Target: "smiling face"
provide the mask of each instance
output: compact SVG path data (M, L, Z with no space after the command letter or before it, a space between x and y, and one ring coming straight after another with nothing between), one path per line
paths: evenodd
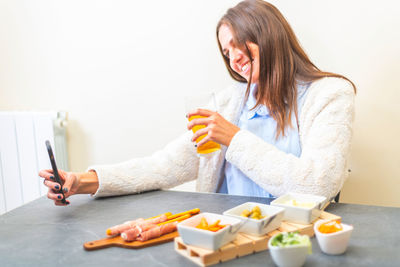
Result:
M250 77L250 69L251 63L253 68L252 73L252 77L251 82L258 84L259 78L259 71L260 67L259 60L259 49L258 45L250 42L246 42L251 54L252 60L249 57L245 51L245 47L239 47L235 44L233 32L231 30L226 24L222 24L219 29L218 33L218 37L224 56L228 58L230 66L234 71L248 81L249 81Z

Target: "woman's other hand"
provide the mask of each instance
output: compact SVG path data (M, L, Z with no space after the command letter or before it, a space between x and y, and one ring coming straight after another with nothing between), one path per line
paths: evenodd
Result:
M213 141L226 146L229 146L231 141L234 136L240 129L240 128L223 118L219 113L212 111L204 109L198 109L187 114L188 118L195 116L202 116L205 118L196 118L191 120L187 125L188 130L191 130L194 126L199 125L205 125L205 128L200 129L195 133L193 135L192 140L193 142L201 136L206 134L207 136L197 143L197 146L200 146L204 144L209 141Z
M61 181L61 185L56 182L54 178L53 170L42 170L38 173L40 177L44 178L44 185L48 187L48 191L47 196L49 199L54 200L55 205L62 206L67 205L71 203L66 199L70 196L77 193L79 186L79 182L77 174L70 172L66 172L62 170L58 170ZM59 193L61 186L66 200L66 204L62 203L63 194Z

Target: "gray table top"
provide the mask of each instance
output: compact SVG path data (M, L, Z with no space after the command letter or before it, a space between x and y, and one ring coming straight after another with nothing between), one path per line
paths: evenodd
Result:
M84 195L72 196L70 207L57 207L50 201L43 197L0 216L0 266L113 266L133 266L137 265L156 266L197 266L193 263L175 252L173 242L136 250L115 247L92 251L84 251L83 243L105 237L105 231L108 227L139 217L149 217L169 211L174 213L199 207L202 211L219 213L247 201L254 201L268 204L270 199L263 198L171 191L154 191L141 194L97 199ZM327 211L342 217L343 222L354 225L354 230L346 253L339 256L330 256L322 253L314 237L312 238L313 254L308 256L305 266L400 266L400 208L395 208L334 203L328 207ZM274 266L268 250L223 263L220 266Z

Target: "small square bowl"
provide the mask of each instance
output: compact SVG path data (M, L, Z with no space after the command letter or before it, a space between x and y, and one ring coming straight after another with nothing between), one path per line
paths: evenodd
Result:
M226 211L222 214L229 216L240 219L243 224L240 228L239 232L242 232L251 235L257 236L261 236L266 234L276 229L280 226L284 213L284 208L272 206L260 203L252 202L247 202ZM256 206L260 207L261 214L264 218L259 220L255 219L248 218L240 216L244 209L251 210Z
M177 226L179 234L185 244L190 245L196 246L202 248L212 250L218 250L222 246L236 239L237 234L239 228L240 220L232 217L213 213L201 213L181 222ZM220 222L221 225L228 225L216 232L196 228L196 226L200 224L201 220L204 217L210 225L211 224L218 220L222 220Z
M341 224L344 229L333 233L321 233L318 229L321 224L328 221L326 220L319 220L314 225L314 231L319 245L322 251L327 254L333 255L337 255L342 254L346 251L351 234L353 230L353 226L342 223Z
M327 198L323 196L312 195L308 194L288 193L278 198L271 202L271 206L277 206L285 208L283 220L290 221L297 223L304 224L309 224L313 221L320 216L321 210L325 204L327 200ZM295 206L289 203L292 202L297 202L310 205L304 206Z

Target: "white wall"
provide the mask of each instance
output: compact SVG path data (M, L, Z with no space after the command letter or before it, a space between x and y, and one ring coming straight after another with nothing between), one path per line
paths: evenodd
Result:
M17 0L0 0L0 110L64 110L69 112L69 136L70 168L75 171L83 171L91 164L115 163L134 157L145 156L161 148L169 141L185 130L183 95L200 91L219 90L232 83L220 58L215 39L215 25L227 8L239 1L218 1L209 0L197 1L177 0L173 1L83 0L62 1L48 0L27 1ZM351 162L352 173L343 190L342 201L355 203L400 206L399 165L400 108L397 104L399 93L397 80L400 65L399 6L398 1L299 1L281 0L273 2L288 19L311 58L321 69L341 73L353 80L358 87L353 148Z

